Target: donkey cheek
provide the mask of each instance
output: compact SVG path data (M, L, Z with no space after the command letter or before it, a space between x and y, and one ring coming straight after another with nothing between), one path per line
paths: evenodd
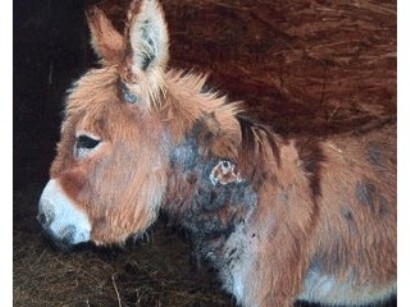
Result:
M104 218L99 218L95 221L93 221L93 225L91 235L91 240L97 245L106 245L119 243L123 242L127 238L129 234L127 230L122 227L117 223L115 223L112 219L108 220L107 218L103 217Z
M68 196L73 199L77 199L80 193L84 186L86 177L84 172L80 170L76 170L65 173L59 178L59 181L61 185L61 187Z
M92 241L97 245L104 245L120 243L124 242L127 238L135 234L143 233L148 226L149 227L147 214L141 213L135 217L131 214L126 216L118 215L113 213L109 214L109 218L105 217L100 217L93 220L92 224L93 224L91 236Z
M97 245L102 245L108 241L109 241L109 235L111 235L107 220L104 216L103 218L99 218L93 221L92 222L93 227L92 225L91 240Z

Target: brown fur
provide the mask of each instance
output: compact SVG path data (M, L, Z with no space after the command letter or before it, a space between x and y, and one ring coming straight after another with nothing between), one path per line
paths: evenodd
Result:
M145 15L147 1L132 1L123 35L118 33L99 9L93 9L88 18L96 51L102 58L102 68L91 70L76 83L68 98L57 156L51 168L51 177L57 179L67 195L88 215L92 225L92 240L98 244L122 243L128 236L143 232L157 218L160 207L175 221L192 232L198 252L217 267L226 288L235 295L239 303L245 306L290 306L297 297L332 304L359 304L382 299L395 292L396 264L396 125L387 125L362 134L341 135L326 139L308 138L286 139L272 132L268 127L247 118L242 113L239 103L228 103L225 97L202 91L206 78L165 69L167 51L162 50L146 69L142 66L135 67L135 46L130 46L129 34ZM98 136L102 141L101 148L83 159L76 158L73 153L77 135L84 131ZM120 85L124 86L139 100L131 104L123 95ZM230 171L221 172L219 161L230 161ZM156 18L162 19L162 10L156 7ZM212 184L209 175L216 180Z

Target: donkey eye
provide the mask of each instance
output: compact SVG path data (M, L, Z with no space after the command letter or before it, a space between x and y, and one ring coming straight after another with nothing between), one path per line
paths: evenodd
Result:
M85 135L81 135L77 138L76 147L77 148L92 149L96 147L100 142L100 140L92 138L92 137Z
M101 142L101 140L90 136L88 135L79 135L76 139L76 141L74 151L75 156L78 160L85 157L95 149Z

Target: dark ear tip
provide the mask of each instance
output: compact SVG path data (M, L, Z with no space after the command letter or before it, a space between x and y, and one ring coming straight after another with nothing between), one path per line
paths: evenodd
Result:
M137 15L138 15L141 6L144 1L138 0L133 0L129 3L127 16L128 22L131 22L134 16Z
M85 13L87 17L97 18L96 17L96 16L103 15L107 16L107 12L106 8L111 6L107 6L106 3L108 1L94 0L87 0L85 6Z
M102 11L95 5L91 6L86 7L85 12L85 16L86 14L87 19L94 19L98 13L100 11Z
M86 0L85 3L85 5L86 9L90 7L94 7L103 2L105 1L103 0Z

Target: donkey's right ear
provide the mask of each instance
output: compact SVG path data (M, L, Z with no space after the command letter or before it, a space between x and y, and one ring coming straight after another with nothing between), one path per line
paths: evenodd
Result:
M86 15L91 34L91 44L96 54L104 65L114 64L123 58L126 47L126 43L122 35L116 31L111 23L102 10L96 6L92 6L86 11Z

